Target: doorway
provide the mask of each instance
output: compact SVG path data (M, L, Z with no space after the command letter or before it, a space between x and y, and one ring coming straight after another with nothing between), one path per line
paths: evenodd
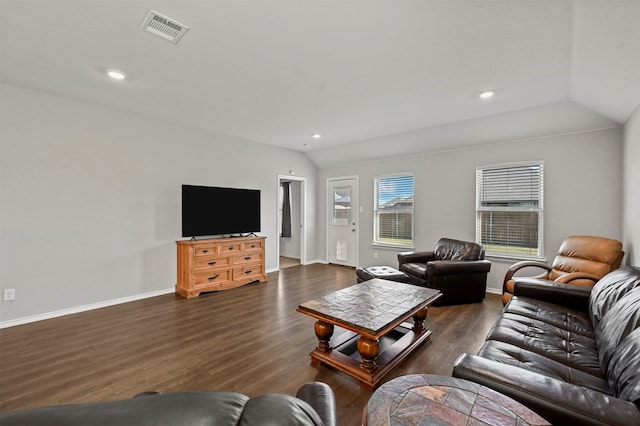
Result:
M306 203L306 178L286 175L278 175L278 208L277 221L278 239L277 268L278 270L289 267L306 264L306 223L305 219Z
M329 263L353 267L357 266L358 255L358 177L347 177L329 178L327 182L328 197L327 238L327 258Z

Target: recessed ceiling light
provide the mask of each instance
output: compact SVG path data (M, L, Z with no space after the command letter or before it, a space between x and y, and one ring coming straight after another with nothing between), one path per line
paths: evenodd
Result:
M321 138L322 136L322 135L318 133L315 133L311 135L313 139L316 139L317 140Z
M107 73L107 75L111 78L115 80L123 80L127 77L126 76L123 72L116 70L108 70Z
M491 90L487 90L482 92L481 92L477 95L482 99L488 99L492 98L495 94L495 91Z

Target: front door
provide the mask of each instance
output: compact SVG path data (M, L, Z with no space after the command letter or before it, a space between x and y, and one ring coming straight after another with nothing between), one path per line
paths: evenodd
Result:
M328 179L328 248L328 259L329 263L355 267L357 263L358 218L357 177L347 177L343 178L332 178Z

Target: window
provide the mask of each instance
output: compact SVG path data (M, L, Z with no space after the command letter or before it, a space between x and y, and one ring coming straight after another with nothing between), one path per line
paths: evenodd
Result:
M351 225L351 186L344 186L342 187L334 187L333 192L333 204L332 225L338 225L347 226Z
M413 175L398 175L377 177L374 181L374 243L404 246L413 246L413 221L414 179Z
M484 247L487 254L500 255L512 257L542 257L543 215L543 162L477 168L476 173L476 238Z

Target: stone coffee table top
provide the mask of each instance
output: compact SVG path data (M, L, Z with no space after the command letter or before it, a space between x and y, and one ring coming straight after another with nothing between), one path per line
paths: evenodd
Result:
M299 305L299 311L318 314L323 317L334 320L337 324L346 326L350 329L375 335L387 328L408 312L416 311L442 296L437 290L380 279L372 279L332 293L315 300L308 301Z
M542 417L516 401L493 390L467 380L435 375L410 375L399 377L381 385L371 398L366 408L366 426L438 425L511 425L516 426L539 425L550 425Z

